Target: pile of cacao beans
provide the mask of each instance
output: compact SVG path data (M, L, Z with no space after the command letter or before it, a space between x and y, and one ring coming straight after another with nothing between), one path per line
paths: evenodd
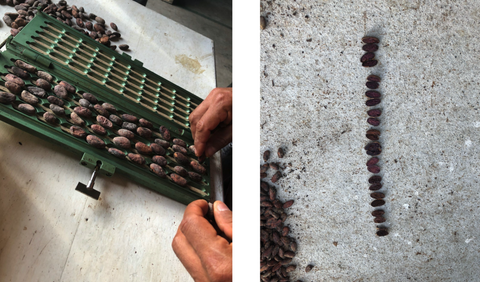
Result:
M69 6L67 2L63 0L55 4L50 0L0 0L0 5L8 5L15 8L16 13L10 12L5 13L3 19L6 24L11 28L11 35L16 36L25 25L33 19L39 8L42 11L63 23L88 36L100 43L109 47L115 51L118 46L111 43L121 40L121 35L116 24L112 22L109 25L112 30L108 30L108 26L103 18L93 13L87 13L83 7L78 7L74 5ZM129 46L121 43L118 48L123 51L129 51Z
M283 202L277 198L277 188L276 184L282 176L283 166L279 163L270 161L270 151L266 150L263 155L264 164L260 166L260 175L261 179L268 178L268 170L275 171L270 179L271 185L265 181L261 180L260 185L261 235L260 233L261 243L261 248L260 269L261 281L285 282L290 280L289 273L296 270L297 266L291 263L297 249L297 244L294 238L288 236L291 229L283 224L288 217L288 215L285 210L293 205L294 200ZM285 154L283 148L279 148L277 152L278 158L283 158ZM309 272L314 266L308 265L304 271ZM301 282L301 280L296 281Z

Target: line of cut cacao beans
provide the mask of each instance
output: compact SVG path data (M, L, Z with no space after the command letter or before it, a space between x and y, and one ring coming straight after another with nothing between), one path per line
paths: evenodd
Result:
M360 61L362 62L362 66L367 67L372 67L376 66L378 62L375 58L375 54L374 52L378 50L378 46L379 40L378 38L370 36L367 36L362 38L362 42L366 44L364 45L363 45L362 49L367 52L361 57ZM371 84L375 86L375 83Z
M50 0L6 0L0 1L0 5L9 5L15 8L16 13L8 12L4 14L3 21L10 27L12 36L16 36L25 25L33 19L37 12L38 8L50 16L88 36L100 43L109 47L113 50L116 50L117 46L110 43L113 41L117 41L123 37L118 31L118 26L113 22L109 25L113 32L109 30L104 19L92 13L87 13L83 7L78 7L74 5L69 6L67 1L59 1L56 5ZM118 45L120 50L125 51L129 51L129 46L125 44Z
M295 270L297 266L291 263L297 249L297 245L295 239L289 236L290 228L283 224L289 215L284 211L293 204L295 200L290 200L283 203L277 197L277 187L273 184L260 180L260 203L261 215L260 219L261 231L261 246L260 269L261 281L290 281L289 273ZM261 167L261 178L270 168L276 171L270 181L275 184L282 175L283 168L280 164L272 162L268 163L271 154L268 150L263 153L263 159L265 163ZM283 158L285 154L284 148L280 148L277 152L278 158Z
M382 150L382 146L379 142L380 131L376 129L369 129L366 134L367 139L373 140L365 146L366 154L372 156L367 162L366 165L368 171L374 174L380 173L381 169L378 164L380 155ZM374 52L378 50L379 38L369 36L361 38L364 44L362 49L367 52L367 53L362 56L361 60L363 67L371 67L376 65L375 54ZM366 87L369 89L365 94L369 99L365 104L370 107L380 104L381 100L380 101L381 94L374 90L379 88L379 83L382 81L380 77L372 74L367 77ZM376 208L385 205L385 194L382 192L378 192L382 187L381 181L382 179L380 175L375 175L369 178L370 187L369 190L374 191L369 195L374 199L371 203L371 206ZM381 109L374 108L367 111L368 116L367 123L373 126L379 126L380 122L379 118L382 113ZM371 213L374 218L374 223L379 224L383 223L387 220L384 216L385 212L383 209L376 209ZM384 236L388 235L388 228L384 226L377 226L377 230L376 234L379 236Z

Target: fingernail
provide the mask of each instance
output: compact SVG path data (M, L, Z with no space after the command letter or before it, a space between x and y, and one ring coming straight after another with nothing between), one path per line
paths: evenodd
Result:
M217 210L221 212L226 211L230 211L230 210L223 202L219 201L217 201L217 205L216 206Z

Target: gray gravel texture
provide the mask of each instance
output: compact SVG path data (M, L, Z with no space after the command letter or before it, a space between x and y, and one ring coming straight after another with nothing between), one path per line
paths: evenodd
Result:
M298 252L293 262L298 268L291 275L291 280L316 281L480 281L480 204L479 193L480 167L479 160L480 132L480 1L405 1L401 0L379 1L278 1L261 1L261 14L267 18L267 28L261 31L261 153L268 148L275 152L280 145L286 148L286 155L282 162L293 164L285 170L285 177L279 181L278 196L284 200L295 199L295 203L289 210L291 215L286 222L292 229L291 235L297 238ZM369 158L363 148L368 143L364 133L371 127L366 123L365 84L368 74L376 74L382 77L380 91L384 98L379 106L383 111L380 128L383 151L380 158L386 202L388 237L376 237L368 188L368 179L371 175L364 165ZM361 38L367 35L380 37L380 49L376 52L379 63L375 68L363 68L359 59L363 54ZM303 271L309 262L316 266L309 274Z

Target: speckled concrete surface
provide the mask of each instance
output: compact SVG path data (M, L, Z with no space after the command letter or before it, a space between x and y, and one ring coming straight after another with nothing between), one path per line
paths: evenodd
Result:
M285 146L287 150L283 162L292 164L280 181L279 198L296 200L287 221L298 240L299 249L294 260L298 267L290 277L307 281L480 281L480 199L479 195L480 97L480 1L405 1L401 0L379 1L278 1L261 1L261 14L267 17L267 28L261 32L261 151ZM365 80L368 74L381 75L382 109L382 148L381 163L390 235L383 237L376 237L368 188L369 173L364 165L368 159L363 147L368 143L364 133L368 128L365 101ZM381 40L377 57L380 63L374 68L363 68L359 60L363 54L361 38L366 35L378 36ZM305 273L304 269L309 262L317 265L311 273Z

